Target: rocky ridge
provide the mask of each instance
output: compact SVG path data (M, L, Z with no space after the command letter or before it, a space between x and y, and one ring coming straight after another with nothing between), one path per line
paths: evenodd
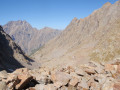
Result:
M51 29L53 28L46 27L40 30L37 29L32 27L27 21L23 21L20 20L16 21L11 21L7 23L7 24L3 26L4 31L11 36L11 37L22 49L25 53L30 55L31 54L41 47L47 42L56 36L60 34L61 31L56 29Z
M120 90L120 59L118 59L113 62L108 64L101 63L97 63L92 61L87 64L84 64L79 67L73 66L75 67L70 66L59 69L60 70L53 68L55 69L51 69L42 67L40 69L28 70L27 68L23 68L15 70L13 73L8 73L5 71L1 71L0 74L0 90L8 90L6 89L13 90Z
M105 62L111 60L112 60L120 55L120 37L119 39L120 33L120 1L118 1L113 4L112 4L108 2L99 9L94 11L92 14L87 17L83 18L85 19L80 19L74 18L71 22L61 34L55 38L46 43L43 48L39 50L31 56L35 59L35 60L45 65L42 66L55 67L61 67L65 65L69 65L78 66L81 64L83 64L89 62L90 60L101 61Z

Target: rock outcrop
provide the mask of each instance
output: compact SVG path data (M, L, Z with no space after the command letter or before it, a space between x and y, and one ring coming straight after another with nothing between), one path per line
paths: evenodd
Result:
M38 29L32 27L29 23L25 21L20 21L20 20L18 21L11 21L9 22L5 25L3 27L6 33L10 35L13 40L20 46L25 53L30 55L31 54L36 51L41 47L47 42L56 36L60 34L61 31L59 30L54 29L47 27L44 28L40 30L36 30Z

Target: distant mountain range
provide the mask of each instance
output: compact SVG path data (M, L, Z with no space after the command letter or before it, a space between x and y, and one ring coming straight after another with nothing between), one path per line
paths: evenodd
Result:
M74 18L71 22L61 34L55 38L51 40L46 44L43 46L44 47L32 55L32 58L41 63L45 65L42 66L55 67L57 68L66 65L73 65L78 66L91 60L102 61L107 61L112 60L120 55L120 1L117 1L115 4L107 3L100 8L101 9L96 10L90 15L87 17L83 19L80 19Z
M3 26L5 32L10 35L13 40L20 46L25 53L29 55L31 54L41 47L47 42L52 39L56 36L60 34L62 32L59 30L54 29L47 27L46 27L40 30L36 30L38 29L32 27L28 22L19 20L20 21L11 21L7 23L7 24Z

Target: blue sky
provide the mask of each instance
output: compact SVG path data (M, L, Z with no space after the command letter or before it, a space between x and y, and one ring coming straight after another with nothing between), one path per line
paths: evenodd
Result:
M58 29L64 29L70 22L74 17L77 17L78 19L86 17L90 14L95 10L99 8L104 4L107 2L113 3L117 1L118 0L0 0L0 24L3 25L7 23L8 21L25 20L31 24L32 26L37 28L40 29L46 26Z

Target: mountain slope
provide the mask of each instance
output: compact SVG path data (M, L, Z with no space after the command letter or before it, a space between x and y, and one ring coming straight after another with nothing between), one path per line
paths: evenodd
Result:
M13 71L18 68L27 67L33 65L29 62L33 61L31 62L35 62L26 56L25 55L21 49L12 39L9 35L4 32L2 27L0 25L0 70L6 70L10 72Z
M66 65L70 64L71 65L77 65L88 62L90 59L94 60L94 55L92 55L96 49L101 49L102 47L105 51L106 49L105 47L109 47L110 44L106 42L108 39L113 37L112 41L114 42L113 51L116 47L116 49L120 49L119 42L119 38L118 38L120 31L120 27L119 29L120 23L120 1L117 1L115 4L107 3L101 8L97 10L96 10L89 16L83 19L80 19L74 18L71 22L61 34L57 37L45 44L44 47L32 55L32 56L35 60L45 64L45 65L50 66L57 67L63 65L63 66ZM102 52L103 51L99 51L100 58L103 58ZM117 54L116 53L114 57L116 57ZM105 46L104 45L105 42ZM52 64L53 63L55 64Z
M32 27L30 24L25 21L20 21L20 20L18 21L11 21L9 22L5 25L3 27L6 33L10 35L15 42L19 45L26 54L30 54L34 52L36 50L42 46L51 39L60 34L60 32L61 31L50 28L46 27L40 30L38 30Z

